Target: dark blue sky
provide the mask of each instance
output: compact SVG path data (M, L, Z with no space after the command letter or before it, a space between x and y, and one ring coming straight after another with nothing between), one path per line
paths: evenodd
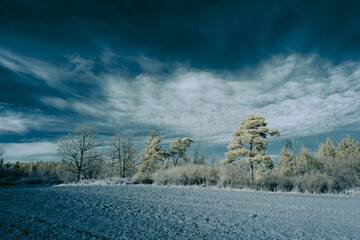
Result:
M281 138L270 142L269 153L276 156L285 139L294 137L313 150L328 136L336 142L348 132L358 141L360 133L360 1L103 1L33 1L1 0L0 8L0 144L5 150L4 159L10 161L54 160L58 138L73 130L79 124L88 121L94 124L99 134L105 139L118 128L125 129L134 134L141 148L150 129L157 129L166 144L175 137L189 136L201 143L206 152L217 154L220 160L235 130L245 115L252 113L264 116L270 127L277 127L282 134Z

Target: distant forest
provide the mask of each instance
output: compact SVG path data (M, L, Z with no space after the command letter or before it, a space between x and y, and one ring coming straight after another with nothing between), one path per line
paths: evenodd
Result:
M336 193L343 192L348 189L360 187L360 144L348 135L335 146L329 139L319 144L318 151L313 154L294 140L287 140L281 150L277 164L265 153L269 137L277 137L281 133L276 129L268 129L266 121L263 117L250 114L244 118L239 127L233 134L234 138L228 145L228 150L222 163L217 163L214 157L208 157L201 149L199 144L195 144L191 138L175 138L165 150L161 144L161 138L155 130L150 132L146 145L139 158L133 136L128 134L124 131L117 130L114 136L107 143L101 142L92 125L87 123L81 125L59 141L58 148L59 162L6 163L2 157L3 151L0 147L0 185L33 184L53 184L74 182L92 179L106 179L115 183L121 183L169 185L190 185L215 186L237 188L247 188L270 191L291 191L315 193ZM107 152L100 152L99 147L106 145ZM188 150L192 144L194 145L191 155Z

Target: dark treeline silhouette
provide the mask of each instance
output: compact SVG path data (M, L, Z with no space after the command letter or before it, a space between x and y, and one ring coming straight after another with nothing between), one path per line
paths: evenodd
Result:
M329 139L319 145L317 153L312 153L292 139L287 139L281 151L276 165L266 153L267 140L268 136L279 136L279 132L275 129L269 130L263 116L247 115L234 133L234 140L230 142L225 158L220 164L214 156L207 156L201 149L200 143L191 147L193 140L189 138L175 138L165 150L161 144L161 138L155 130L151 131L145 147L139 156L133 137L125 132L117 130L113 137L106 143L102 142L94 132L94 127L89 124L82 124L74 131L59 141L58 152L61 159L59 162L5 163L0 155L0 184L57 184L92 179L106 179L111 182L144 183L154 183L160 185L213 185L236 188L250 188L258 190L277 191L292 191L316 193L337 193L352 188L360 187L360 144L348 135L335 146ZM105 147L106 151L99 151L100 146Z

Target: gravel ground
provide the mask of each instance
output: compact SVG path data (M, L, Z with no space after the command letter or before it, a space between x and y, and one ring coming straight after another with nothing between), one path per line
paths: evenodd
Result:
M360 239L360 198L347 196L312 195L206 189L158 187L133 185L99 186L70 186L9 187L0 187L0 239L7 239Z

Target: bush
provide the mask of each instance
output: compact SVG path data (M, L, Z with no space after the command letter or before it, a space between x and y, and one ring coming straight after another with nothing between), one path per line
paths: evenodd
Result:
M278 184L276 180L276 177L269 171L262 168L260 168L255 172L254 183L254 187L258 190L264 190L275 191Z
M240 188L245 188L250 187L251 180L248 167L247 168L247 164L241 163L238 163L234 164L221 165L220 176L220 181L221 185L225 187Z
M328 175L317 172L314 173L306 174L304 178L305 179L304 183L304 187L305 191L312 193L323 193L332 192L333 190L334 182Z
M155 175L155 183L159 185L203 185L201 184L210 185L216 185L219 180L219 171L217 167L210 166L206 165L195 165L191 164L186 166L180 166L164 170L159 170Z
M337 191L334 180L329 176L323 173L313 171L302 176L298 176L296 180L296 188L299 192L320 193L329 193Z
M139 171L139 172L134 175L132 179L133 183L136 184L152 184L154 182L153 177L152 175Z
M285 191L283 192L288 192L293 190L295 186L295 178L290 176L286 177L285 176L283 177L278 177L277 180L278 186L276 187L280 190Z

